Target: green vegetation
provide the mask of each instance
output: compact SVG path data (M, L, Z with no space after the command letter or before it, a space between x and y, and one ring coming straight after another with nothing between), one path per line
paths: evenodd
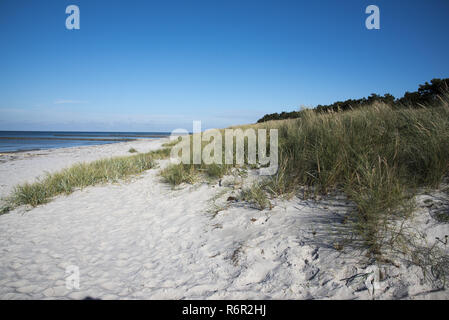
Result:
M209 164L211 165L207 165L205 170L206 170L207 175L212 178L220 178L227 174L229 169L229 166L223 165L213 164Z
M186 164L170 165L160 172L164 180L173 186L176 186L182 183L194 183L201 176L203 176L212 179L220 178L229 173L229 170L233 167L232 165L218 164L214 164L214 163L207 165L202 162L201 164ZM190 163L193 163L193 145L192 134L189 137L190 147L191 152L190 157ZM173 146L181 140L175 140L163 145ZM202 141L202 148L209 142ZM224 161L224 154L223 156L223 163Z
M414 209L413 199L417 189L421 187L433 188L438 186L449 172L449 94L437 98L433 105L414 108L399 108L383 103L373 103L372 105L344 112L328 112L318 113L312 110L303 110L301 118L282 121L272 121L241 127L266 128L277 128L279 135L279 168L276 174L258 182L258 184L242 191L240 199L255 204L259 209L270 208L268 196L290 196L296 194L302 186L316 193L325 193L342 190L357 207L346 220L352 231L351 238L361 239L370 256L380 260L388 251L401 249L406 252L411 233L405 231L403 222L411 215ZM189 166L190 170L183 169L182 174L190 176L197 173L210 171L218 177L226 173L230 165L221 171L214 165L209 169L204 165ZM177 178L169 180L174 184L193 180ZM174 165L170 170L176 170Z
M267 197L267 195L264 189L258 183L254 183L248 188L244 188L241 192L240 196L240 200L242 200L250 203L260 210L263 210L267 208L271 208L272 207L270 202Z
M196 179L197 174L194 169L193 165L178 164L180 165L171 164L161 171L161 175L165 180L167 182L173 186L178 185L182 183L193 183Z
M127 177L138 174L155 166L155 160L168 157L170 153L170 148L165 148L147 153L121 157L117 157L95 161L90 163L80 163L56 173L48 174L43 178L34 183L27 183L17 186L9 197L5 201L5 205L0 209L0 213L5 213L21 205L30 205L34 207L46 203L56 196L63 194L69 194L77 189L98 184L112 182L116 182Z
M130 153L137 153L138 152L135 148L131 148L127 151Z
M161 171L161 175L167 183L171 184L172 186L176 186L182 183L188 183L192 184L199 179L201 175L208 178L215 179L220 178L227 174L230 166L213 164L208 165L202 164L203 165L183 164L171 164Z
M164 159L169 157L170 156L170 152L171 148L160 148L162 149L158 149L150 152L148 152L152 155L154 159Z
M178 139L172 140L161 145L164 147L172 147L178 143L180 141L181 137L178 137Z
M342 112L335 112L331 109L320 112L312 110L303 110L299 118L280 121L269 121L239 128L277 128L279 135L279 168L276 174L265 178L240 192L240 200L247 201L262 210L271 207L269 197L288 197L298 193L302 187L317 193L325 194L336 191L343 191L354 204L356 208L345 221L352 233L349 237L361 240L369 255L379 261L386 261L385 257L392 251L406 253L415 242L404 223L414 210L414 196L420 187L436 188L449 174L449 94L434 95L428 86L438 86L441 82L433 81L420 89L419 96L432 104L411 105L399 108L393 103L389 104L375 100L370 104ZM80 164L59 173L52 174L35 183L18 186L2 211L6 211L23 204L35 206L45 202L59 194L68 194L75 189L99 183L115 181L154 167L153 159L170 157L170 147L148 153L99 161L87 164ZM161 176L173 186L183 183L194 183L201 175L216 179L228 174L235 165L203 164L189 164L170 165L161 171ZM173 146L176 142L169 142L164 146ZM245 143L245 153L249 149Z
M357 210L352 215L353 231L364 240L366 246L374 256L380 256L383 250L405 240L393 229L394 221L405 218L412 213L414 189L422 186L437 187L448 173L449 167L449 118L448 95L437 105L431 107L396 109L388 105L377 103L368 107L340 113L317 113L306 110L301 118L279 125L280 155L283 165L275 176L271 177L280 193L291 190L300 185L313 186L318 192L325 193L337 189L342 189L357 206Z

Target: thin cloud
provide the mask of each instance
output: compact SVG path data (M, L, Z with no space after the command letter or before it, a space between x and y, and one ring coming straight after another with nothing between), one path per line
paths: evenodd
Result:
M55 103L53 104L82 104L87 103L87 101L77 100L57 100L53 102Z

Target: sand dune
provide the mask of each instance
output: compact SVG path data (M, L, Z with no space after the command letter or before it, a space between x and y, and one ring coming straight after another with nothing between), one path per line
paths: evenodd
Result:
M341 222L351 205L341 194L318 200L303 200L296 197L289 200L277 200L273 209L260 211L242 203L225 200L239 191L231 183L186 185L174 190L160 180L158 167L126 182L90 187L67 196L62 196L47 204L30 210L19 208L0 217L0 299L81 299L87 296L104 299L398 299L449 298L449 293L423 281L424 277L418 267L398 262L398 267L390 266L381 270L384 278L373 286L372 275L377 267L365 262L359 251L349 247L339 251L334 248L339 235L332 232L341 227ZM16 183L33 180L45 171L54 171L80 161L89 161L115 155L125 155L131 146L143 152L160 147L162 140L119 143L100 146L29 152L1 157L0 169L1 195L5 196ZM418 220L431 239L449 234L449 227L434 220L425 206L419 208ZM67 266L79 267L79 289L66 287ZM225 208L216 214L212 209L215 203ZM163 167L169 162L163 159L159 165Z

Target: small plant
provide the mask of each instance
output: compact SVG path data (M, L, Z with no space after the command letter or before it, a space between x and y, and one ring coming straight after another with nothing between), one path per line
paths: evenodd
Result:
M251 187L243 189L241 192L240 197L241 200L246 201L255 205L259 210L263 210L267 208L272 208L271 203L267 197L266 193L261 187L258 183L254 183Z
M228 169L226 165L210 164L211 165L207 165L205 170L206 170L207 175L212 178L220 178L227 173Z
M244 250L244 247L242 243L239 243L232 253L232 254L230 258L231 261L234 266L238 266L238 265L240 261L240 257Z
M127 151L130 153L137 153L138 152L135 148L131 148Z
M152 151L151 150L151 154L153 158L154 159L164 159L169 157L170 156L170 152L171 148L163 148L159 149L156 150Z
M5 214L12 210L13 208L13 207L7 204L6 204L1 207L0 208L0 215Z
M287 175L286 169L288 161L288 157L284 157L282 161L283 161L279 167L277 172L275 175L268 177L264 184L265 189L272 195L278 197L291 198L294 194L293 190L295 189L295 185L296 183L295 179L290 179Z
M434 218L439 222L444 223L449 223L449 208L446 208L438 211L434 214Z
M413 212L415 205L411 198L407 193L403 184L394 173L394 169L388 166L386 160L379 158L377 163L374 167L368 164L362 165L355 173L355 181L348 182L347 193L356 204L358 210L354 213L353 220L353 228L358 234L362 236L366 246L375 257L380 258L384 249L394 240L395 246L400 241L404 242L404 232L395 232L394 224L394 220L405 221Z
M447 237L444 241L436 242L429 247L429 246L412 245L413 249L411 253L409 262L421 268L426 279L436 287L445 288L449 275L449 257L445 248L444 248L447 244Z
M161 171L161 175L165 180L167 182L173 186L176 186L182 183L192 183L195 181L196 173L193 165L187 165L180 163L182 164L174 164L170 165Z

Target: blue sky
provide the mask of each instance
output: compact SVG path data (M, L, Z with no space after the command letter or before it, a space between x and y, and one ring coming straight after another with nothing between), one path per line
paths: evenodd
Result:
M412 1L354 1L244 1L125 1L1 0L0 5L0 130L75 130L98 131L169 131L176 128L191 129L191 120L202 120L203 129L253 122L267 113L296 110L302 105L311 107L349 98L359 98L374 93L401 96L404 92L416 90L418 85L433 78L449 77L448 41L449 19L449 2L444 0ZM366 30L365 25L365 7L375 3L380 9L380 30ZM72 3L80 7L80 30L67 30L65 8Z

